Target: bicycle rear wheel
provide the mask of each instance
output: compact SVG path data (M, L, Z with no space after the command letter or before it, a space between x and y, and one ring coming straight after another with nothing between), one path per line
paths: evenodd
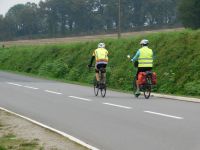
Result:
M149 84L144 91L144 96L146 99L150 99L149 98L151 94L151 86Z
M106 86L107 85L103 84L101 86L101 96L104 97L106 96Z
M152 83L151 82L151 78L147 77L146 81L147 81L146 85L145 86L144 92L144 96L146 99L150 99L149 98L151 94L152 85L151 87Z

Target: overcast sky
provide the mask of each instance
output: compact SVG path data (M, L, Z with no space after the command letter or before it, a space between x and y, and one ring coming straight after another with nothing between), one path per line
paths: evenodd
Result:
M9 9L11 7L17 4L21 4L19 3L24 4L26 4L24 3L31 2L38 3L42 0L0 0L0 14L1 14L5 15L6 13Z

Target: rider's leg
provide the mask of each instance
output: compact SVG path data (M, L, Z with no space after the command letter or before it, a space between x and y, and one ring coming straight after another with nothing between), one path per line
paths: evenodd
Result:
M100 64L97 66L99 70L100 69L101 69L101 73L103 81L104 84L106 80L106 64ZM100 79L99 75L100 74L96 75L96 77L97 75L99 80L96 81L100 81Z
M96 70L95 68L96 75L95 73L96 79L97 83L96 81L96 86L98 89L100 80L99 73L99 65L100 64L96 65Z
M99 86L100 79L99 78L99 73L96 72L95 77L96 75L96 82L97 80L96 84L96 88L100 87Z
M98 83L100 81L99 76L99 69L100 65L98 64L97 64L95 69L96 75L96 79Z
M137 88L135 93L136 95L140 95L140 90L138 80L136 80L136 86Z
M139 85L139 81L137 79L136 81L137 91L140 91Z
M105 85L106 81L106 72L102 74L103 76L103 82Z
M98 83L100 81L99 77L99 73L96 72L96 79Z
M105 64L103 65L104 69L103 77L104 81L103 81L105 85L106 83L106 70L107 64Z
M136 88L137 88L135 93L136 95L140 95L140 90L139 86L138 75L140 71L138 67L138 70L136 76L137 77L136 80Z

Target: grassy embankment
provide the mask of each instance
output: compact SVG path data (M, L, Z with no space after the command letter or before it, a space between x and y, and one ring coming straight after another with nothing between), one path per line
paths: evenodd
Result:
M122 90L131 90L131 84L133 76L135 72L131 63L126 58L127 54L135 54L136 50L140 47L138 43L143 38L149 39L151 43L150 47L156 52L155 69L158 75L158 84L156 90L157 92L184 95L199 96L200 92L200 30L194 31L185 30L185 31L162 33L157 33L123 39L117 40L107 39L103 40L106 44L110 54L110 64L114 67L108 69L107 76L109 87ZM94 72L89 72L86 67L90 59L91 54L99 41L93 42L77 43L64 45L64 44L36 46L20 46L0 49L0 69L24 72L41 76L80 82L83 83L91 83L93 78Z
M6 130L4 129L8 128L0 123L0 146L0 150L6 150L10 149L17 150L43 150L43 147L41 147L36 139L31 141L16 137L14 134L10 133L1 135L3 133L1 132L5 132L6 131L1 131L2 130Z
M11 129L11 126L5 124L0 121L0 150L9 150L7 149L12 150L10 149L15 150L43 150L43 147L41 147L38 140L36 139L32 140L28 140L20 138L16 136L10 131L7 131ZM2 113L1 114L2 116Z
M43 148L39 146L38 142L36 141L30 141L22 139L17 138L15 135L9 134L10 135L5 135L1 137L0 138L0 150L6 150L10 149L21 150L42 150Z

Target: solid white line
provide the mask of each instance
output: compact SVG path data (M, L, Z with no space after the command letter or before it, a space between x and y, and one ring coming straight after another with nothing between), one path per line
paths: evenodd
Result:
M143 112L148 113L158 115L172 118L177 119L185 119L182 117L174 116L166 114L160 113L149 111L145 111Z
M73 98L86 101L92 101L89 99L83 98L74 96L70 96L68 97Z
M63 136L71 140L72 141L73 141L83 146L89 148L87 149L95 150L99 150L99 149L88 144L68 134L63 132L51 127L36 121L24 116L18 114L14 112L8 110L4 108L0 107L0 109L7 112L15 115L19 117L29 121L44 128L54 132Z
M130 107L119 105L114 104L110 103L103 103L103 104L117 107L128 109L133 109Z
M14 83L8 82L7 83L11 85L20 86L21 88L22 85Z
M46 92L54 94L61 95L62 93L57 92L53 91L45 90L45 92Z
M35 89L35 90L39 89L39 88L28 86L23 86L23 87L31 89Z

